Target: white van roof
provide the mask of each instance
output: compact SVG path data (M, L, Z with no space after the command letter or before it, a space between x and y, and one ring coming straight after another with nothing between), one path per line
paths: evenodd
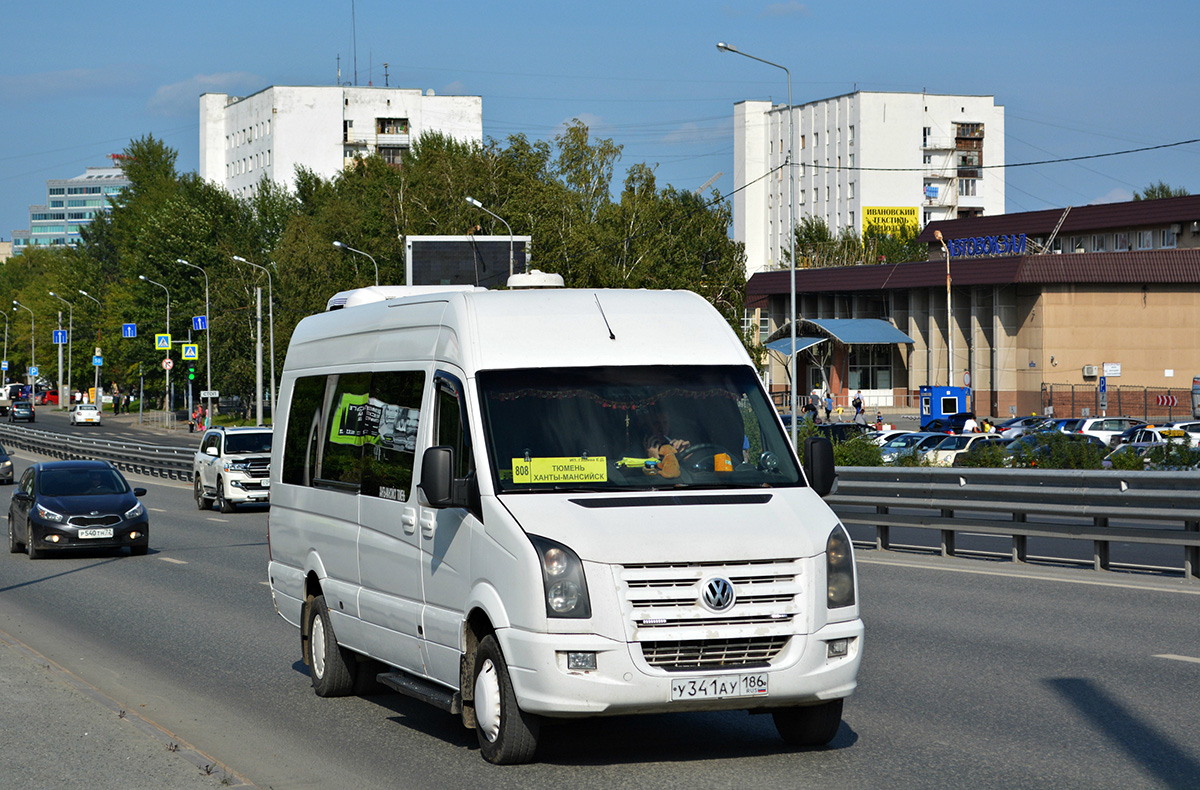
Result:
M307 370L360 365L366 368L404 361L437 359L456 364L470 376L480 369L633 365L751 364L740 339L714 307L696 293L680 291L564 289L504 291L469 288L394 298L303 318L293 334L284 369Z
M472 285L442 285L428 286L371 286L339 292L328 300L326 310L329 311L387 300L415 296L460 291L485 290Z

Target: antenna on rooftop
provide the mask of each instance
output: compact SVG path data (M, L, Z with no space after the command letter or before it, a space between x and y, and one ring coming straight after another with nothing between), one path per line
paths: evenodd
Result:
M355 5L354 0L351 0L352 12L352 34L353 54L354 76L354 85L357 86L357 55L356 32L356 28Z

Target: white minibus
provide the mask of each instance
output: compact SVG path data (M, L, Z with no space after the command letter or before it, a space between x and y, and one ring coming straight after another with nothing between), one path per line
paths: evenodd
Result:
M330 299L330 311L302 319L292 336L284 367L271 466L270 583L277 613L299 629L302 654L318 696L357 694L377 681L448 711L476 730L483 758L498 764L533 760L540 726L556 719L650 712L740 710L772 714L781 737L793 746L824 746L839 732L844 699L856 688L863 643L854 555L848 533L822 498L834 485L832 448L826 439L807 439L802 465L739 337L710 303L685 291L440 289L428 286L380 288Z

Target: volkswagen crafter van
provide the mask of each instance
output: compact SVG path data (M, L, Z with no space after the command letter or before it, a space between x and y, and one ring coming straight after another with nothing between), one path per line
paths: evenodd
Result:
M376 680L456 714L477 732L483 758L498 764L533 760L540 725L551 719L633 713L740 709L771 714L784 741L799 746L824 745L839 729L844 698L855 690L863 636L852 547L845 529L822 499L834 479L831 445L824 439L807 440L803 468L740 340L716 310L699 296L683 291L438 289L426 286L382 288L331 298L333 310L301 320L291 340L284 368L272 461L269 576L276 610L300 631L302 654L318 696L350 695Z

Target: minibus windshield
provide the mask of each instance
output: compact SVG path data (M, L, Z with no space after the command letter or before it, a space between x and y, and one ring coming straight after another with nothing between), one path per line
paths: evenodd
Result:
M481 371L477 376L484 420L484 430L498 491L605 491L650 488L705 488L797 486L805 484L772 407L751 368L735 366L612 366L604 367Z

